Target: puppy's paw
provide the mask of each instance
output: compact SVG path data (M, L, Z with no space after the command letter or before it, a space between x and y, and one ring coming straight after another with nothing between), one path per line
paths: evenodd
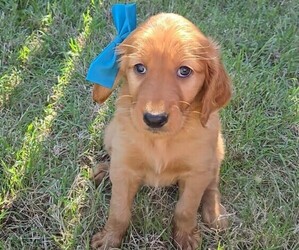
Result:
M228 224L227 213L225 207L221 204L219 204L218 209L212 208L207 206L203 206L202 210L202 214L203 222L208 225L211 229L218 230L222 231L228 228Z
M92 249L103 250L107 250L111 248L116 248L120 246L121 244L122 238L119 234L115 233L112 231L108 231L104 229L100 232L99 232L92 237L91 245Z
M98 186L106 175L107 175L109 167L109 163L108 162L104 162L99 164L94 168L93 169L90 178L93 182L94 180L95 185Z
M201 242L200 233L198 229L194 229L193 231L188 233L189 232L180 231L179 229L175 229L174 232L173 236L175 245L176 245L177 249L184 250L195 250L199 247Z

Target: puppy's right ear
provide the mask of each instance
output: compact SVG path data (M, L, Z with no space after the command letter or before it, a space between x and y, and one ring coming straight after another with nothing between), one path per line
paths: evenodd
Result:
M127 65L127 59L128 49L132 48L131 47L130 45L127 45L132 43L130 36L127 38L120 44L116 47L116 51L119 57L118 61L119 65L119 70L117 74L112 88L107 88L102 86L98 84L94 84L93 87L93 91L92 96L94 101L100 104L104 103L108 97L112 94L113 90L117 87L121 79L124 77L125 73L124 67Z
M113 88L107 88L102 86L98 84L94 84L93 87L92 95L93 101L94 101L100 104L104 103L112 93L114 89L115 89L118 84L120 80L120 73L118 73L116 77L115 81L113 85Z
M114 89L107 88L97 84L94 84L93 86L92 97L94 101L100 104L104 103L106 99L110 96L113 90Z

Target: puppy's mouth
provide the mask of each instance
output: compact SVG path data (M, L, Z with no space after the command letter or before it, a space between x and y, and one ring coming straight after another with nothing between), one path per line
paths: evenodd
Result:
M159 134L166 133L166 132L165 128L153 128L147 127L147 131L148 131L154 134L158 135Z

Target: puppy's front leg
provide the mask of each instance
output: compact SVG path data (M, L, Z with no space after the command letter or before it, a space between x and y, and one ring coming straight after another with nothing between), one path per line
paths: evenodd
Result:
M92 239L92 248L96 249L105 250L114 247L120 247L122 239L129 225L130 220L131 216L131 207L133 199L139 187L140 182L133 174L129 171L125 169L118 169L114 170L111 166L110 177L112 184L112 195L110 203L110 207L109 216L106 224L103 230L94 235Z
M227 228L228 227L228 223L226 210L224 206L220 203L220 193L218 188L219 176L219 170L214 180L209 184L204 193L201 204L202 204L201 212L202 216L202 220L211 228L217 230L223 230Z
M199 246L200 242L200 234L197 228L197 213L203 193L207 186L210 180L210 173L204 173L199 175L190 176L182 180L179 180L179 187L180 197L175 209L174 218L174 231L173 235L175 243L179 249L186 250L194 250Z

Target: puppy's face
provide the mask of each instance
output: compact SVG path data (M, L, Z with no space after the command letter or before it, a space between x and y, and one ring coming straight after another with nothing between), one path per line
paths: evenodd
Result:
M173 14L161 14L151 18L131 34L118 48L120 56L120 72L125 78L129 94L132 98L131 107L131 117L136 129L149 131L155 133L175 133L182 128L189 114L196 112L203 125L207 122L209 115L227 102L230 96L229 82L218 56L216 48L194 25L183 17Z

